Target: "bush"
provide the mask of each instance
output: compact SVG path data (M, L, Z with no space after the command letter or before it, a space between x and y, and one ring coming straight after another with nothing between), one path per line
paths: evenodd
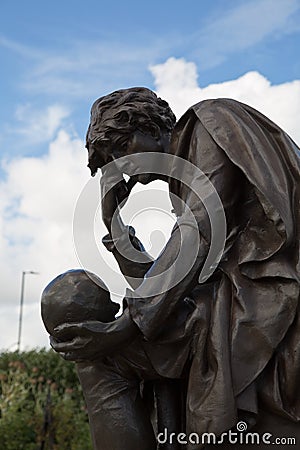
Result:
M74 364L65 361L52 350L35 350L27 352L0 353L0 450L92 450L92 446L89 431L88 418L83 396L76 372Z

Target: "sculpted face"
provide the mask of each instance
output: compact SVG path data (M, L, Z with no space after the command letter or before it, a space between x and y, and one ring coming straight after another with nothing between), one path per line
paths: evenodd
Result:
M167 147L176 119L167 102L158 97L153 91L143 87L133 87L133 88L117 90L96 100L92 106L91 111L90 123L87 134L87 146L89 153L89 167L93 176L100 169L110 162L124 156L137 153L156 152L168 152ZM155 179L156 175L136 175L136 180L145 184ZM137 167L137 171L141 172L142 167ZM126 170L122 169L121 173L126 174Z
M113 160L112 156L112 152L108 141L92 141L92 142L88 140L86 147L88 151L88 166L91 171L91 175L94 176L99 168L100 169Z
M120 146L112 141L100 141L88 142L87 146L88 150L88 158L89 162L88 167L90 168L92 176L94 176L98 168L102 168L107 164L113 161L115 162L116 169L122 173L130 176L135 170L139 171L140 167L134 167L132 162L127 164L118 165L118 159L120 157L137 153L154 152L165 152L165 138L157 138L148 133L144 133L138 130L129 137L125 149L120 147ZM139 174L131 177L134 182L139 182L143 184L147 184L158 178L155 174Z

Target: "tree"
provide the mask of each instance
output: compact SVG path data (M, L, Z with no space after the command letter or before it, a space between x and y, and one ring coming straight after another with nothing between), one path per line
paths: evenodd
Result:
M19 353L15 352L0 353L0 450L92 450L87 413L80 385L77 376L74 364L64 361L54 351L42 349Z

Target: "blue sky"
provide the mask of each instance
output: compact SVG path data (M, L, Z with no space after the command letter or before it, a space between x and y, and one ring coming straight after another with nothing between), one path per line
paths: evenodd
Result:
M69 120L81 137L85 132L90 104L97 97L117 88L135 85L154 87L153 78L148 69L149 65L161 63L171 56L192 61L197 65L200 85L204 86L236 78L251 70L257 70L273 83L277 84L299 78L300 66L299 57L300 5L298 0L220 0L210 1L188 0L184 3L177 1L152 1L148 4L136 1L61 1L43 2L30 0L16 3L3 0L0 7L1 103L0 110L1 154L19 153L34 154L45 149L41 146L28 148L24 140L15 145L11 128L20 126L15 112L25 104L29 111L41 109L47 105L62 103L70 113Z
M46 345L47 337L39 318L39 300L41 291L48 281L58 273L79 265L72 239L73 212L79 195L90 178L83 141L88 123L91 104L97 98L115 89L140 85L154 89L169 102L178 117L192 104L209 97L232 97L250 104L266 114L281 126L300 144L300 0L237 0L135 1L53 0L49 2L30 0L16 2L2 0L0 4L0 81L1 91L0 114L0 255L0 326L2 333L0 348L14 348L16 341L21 270L38 270L40 276L28 276L26 280L26 306L24 312L24 346ZM151 234L151 223L146 226L145 219L134 224L138 232ZM97 272L110 287L117 282L105 278L95 261L88 268ZM159 229L165 232L173 223L162 221ZM98 222L98 243L105 231Z

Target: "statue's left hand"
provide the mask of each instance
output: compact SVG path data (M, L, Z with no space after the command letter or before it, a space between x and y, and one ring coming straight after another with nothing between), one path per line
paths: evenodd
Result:
M65 323L55 328L54 335L50 337L50 343L53 349L61 354L62 357L67 360L77 361L94 360L113 352L117 351L132 341L138 332L138 329L132 320L127 310L121 316L113 322L105 323L94 321L87 321L80 323Z

